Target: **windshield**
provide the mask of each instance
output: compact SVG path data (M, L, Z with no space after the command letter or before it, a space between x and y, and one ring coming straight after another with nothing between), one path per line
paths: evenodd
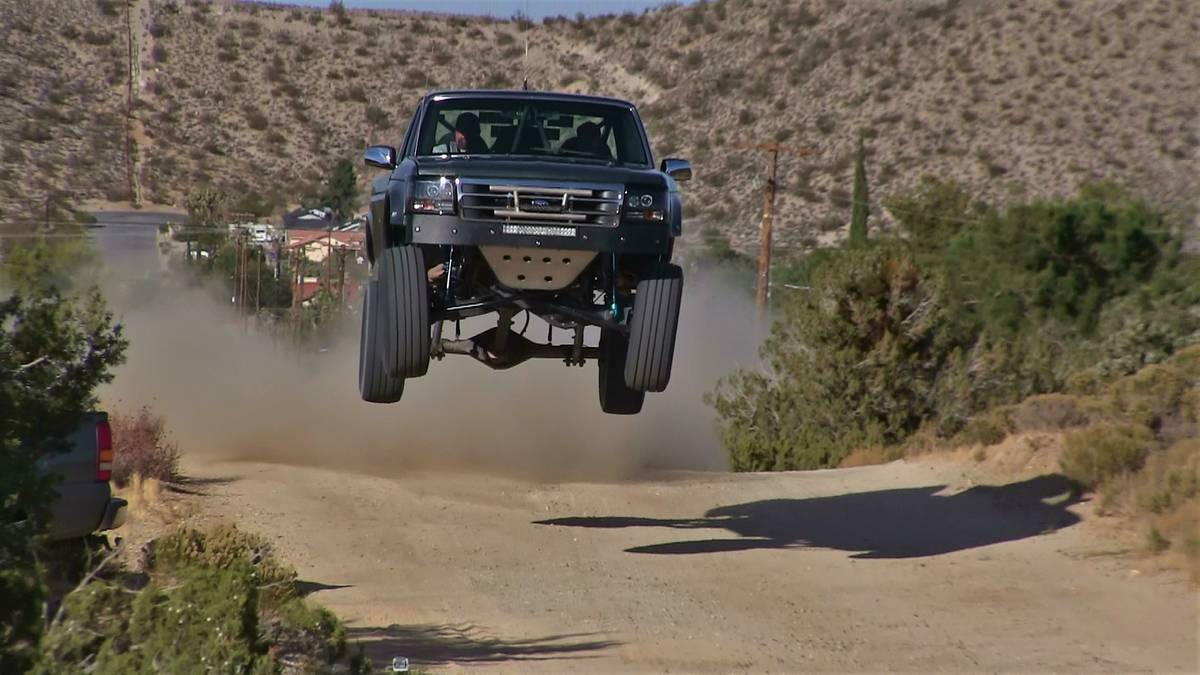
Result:
M417 149L417 155L465 154L470 155L540 155L627 164L646 165L648 160L637 120L631 111L621 106L590 102L506 99L455 99L431 103L424 119Z

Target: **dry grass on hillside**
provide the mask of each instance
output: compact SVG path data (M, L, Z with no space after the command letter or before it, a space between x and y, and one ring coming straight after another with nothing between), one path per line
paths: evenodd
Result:
M93 195L123 200L126 169L122 99L127 59L120 3L73 0L40 0L36 3L9 1L0 2L0 221L44 219L46 194L55 194L51 209L57 217L57 203L68 197L57 192L79 188Z
M525 73L533 88L592 92L630 98L640 104L658 154L692 158L698 177L688 190L692 236L709 224L727 231L738 248L749 251L755 240L765 157L733 148L734 144L775 140L821 149L813 158L783 157L778 228L780 246L798 248L836 238L848 218L854 144L861 133L867 137L873 210L880 215L882 200L928 173L966 181L986 196L1066 194L1090 178L1113 177L1132 184L1167 206L1193 211L1199 163L1200 58L1191 42L1200 30L1200 6L1190 0L903 0L724 0L586 20L562 18L535 23L393 12L352 11L340 16L323 10L177 0L154 0L145 21L144 80L138 113L147 130L142 177L148 199L177 202L191 186L209 181L238 190L257 189L283 205L311 188L334 158L357 155L367 143L398 140L418 97L432 87L516 88ZM112 98L104 82L110 47L62 38L63 22L101 15L97 3L75 0L75 13L31 18L28 32L85 54L64 66L73 77ZM4 128L9 170L35 170L27 155L40 145ZM82 182L97 193L120 183L98 175ZM65 185L68 177L62 171L37 177L43 183ZM112 166L119 161L110 147L90 161Z

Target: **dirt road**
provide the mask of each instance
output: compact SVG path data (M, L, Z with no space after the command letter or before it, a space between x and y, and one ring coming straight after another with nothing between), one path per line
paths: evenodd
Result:
M272 464L193 461L192 473L208 480L204 510L212 517L229 517L272 538L319 601L341 614L381 662L399 654L433 669L540 672L1055 671L1197 671L1197 595L1184 581L1166 574L1136 574L1127 558L1102 554L1112 549L1086 504L1063 504L1063 487L1046 478L994 487L969 486L961 465L910 463L822 472L763 475L680 474L621 484L533 483L489 477L423 473L394 478Z

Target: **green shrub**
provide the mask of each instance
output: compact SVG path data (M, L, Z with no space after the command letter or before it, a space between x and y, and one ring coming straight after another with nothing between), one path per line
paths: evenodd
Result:
M257 585L270 589L270 597L285 598L294 595L295 571L274 557L271 544L259 535L239 530L234 524L220 524L203 531L192 527L181 527L154 542L150 558L152 570L165 572L178 568L193 566L223 569L241 560L252 564L250 574Z
M1033 396L1020 403L1013 412L1012 417L1014 430L1022 432L1035 431L1058 431L1085 425L1088 421L1088 416L1081 406L1078 397L1055 393Z
M276 657L302 672L329 672L330 666L346 657L346 629L336 616L326 609L308 604L297 595L292 570L274 558L263 538L240 531L228 524L201 530L183 527L152 543L147 578L129 574L109 575L65 596L60 618L53 622L41 643L41 657L33 672L54 673L81 668L96 673L221 672L270 673L279 671ZM351 659L351 672L365 672L361 658Z
M368 122L373 128L383 128L389 125L389 114L382 108L375 105L367 105L365 108L365 115Z
M979 202L959 186L929 179L911 193L888 201L887 207L900 223L902 236L836 251L819 251L778 267L774 276L810 290L781 297L781 314L762 350L763 367L727 378L712 397L735 468L802 468L827 465L852 448L832 449L850 443L896 444L925 424L944 437L987 444L999 441L1013 428L1071 428L1090 420L1090 411L1072 410L1064 399L1030 400L1010 423L1001 424L980 412L1071 387L1081 394L1099 390L1124 368L1162 360L1200 338L1200 265L1178 254L1178 241L1169 237L1166 216L1111 185L1088 186L1072 199L1018 203L1000 209ZM1194 423L1197 396L1175 370L1148 368L1115 389L1110 406L1118 417L1156 430ZM850 199L844 187L829 191L834 203ZM1111 335L1125 335L1121 344L1111 344Z
M115 36L111 33L92 30L87 30L82 36L84 41L89 44L95 46L105 46L113 42Z
M265 613L269 617L278 617L277 629L267 635L267 640L274 644L288 643L286 647L287 651L299 652L321 656L321 660L331 663L344 658L347 654L347 633L344 624L329 610L323 607L309 604L299 598L293 598L283 603L276 608Z
M1147 546L1152 553L1161 553L1170 547L1170 542L1156 527L1152 526L1148 533L1147 542Z
M967 421L963 429L956 434L953 440L958 444L989 446L998 444L1002 441L1013 431L1014 423L1012 411L1007 407L1000 407L974 417Z
M152 583L135 594L116 584L98 581L67 597L63 620L51 628L43 643L43 660L34 672L55 673L90 662L90 673L142 673L210 671L254 673L273 673L274 665L258 635L256 585L244 559L222 569L191 567L178 570L169 586Z
M343 95L346 99L357 102L365 103L369 100L367 94L366 90L363 86L356 84L349 86L343 93Z
M46 143L54 138L53 132L45 122L37 120L26 120L21 126L18 133L22 139L33 143Z
M40 456L60 450L63 439L78 426L82 414L96 406L95 387L111 380L111 369L122 362L127 343L108 313L98 292L76 295L58 290L70 287L72 276L89 257L90 249L79 240L54 240L12 246L0 271L0 282L10 290L0 302L0 609L0 672L25 672L32 664L42 632L44 605L49 592L46 580L47 550L41 537L47 529L54 482L36 468Z
M1168 363L1149 366L1134 374L1114 382L1109 389L1109 405L1112 413L1153 429L1158 429L1165 424L1195 424L1200 413L1200 393L1196 384L1199 375L1191 369L1191 355L1200 353L1200 346L1181 353L1180 359L1173 359Z
M1099 424L1066 434L1064 441L1064 450L1059 462L1063 474L1082 485L1093 488L1116 476L1136 471L1142 467L1154 441L1153 434L1144 426L1133 424Z
M248 104L243 110L247 123L250 129L262 131L270 126L270 120L262 110L252 104Z
M1162 514L1200 496L1200 438L1189 438L1174 443L1168 448L1151 453L1138 479L1136 486L1139 508L1154 514Z
M930 287L903 248L896 246L870 246L850 255L834 255L813 270L808 292L798 294L771 330L760 352L765 362L761 370L741 371L724 380L708 399L720 417L721 433L735 470L801 469L836 466L845 455L859 445L896 443L911 434L931 412L939 362L945 357L933 331L934 306Z

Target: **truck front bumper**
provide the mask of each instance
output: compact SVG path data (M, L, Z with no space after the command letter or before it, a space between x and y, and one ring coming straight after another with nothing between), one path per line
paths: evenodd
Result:
M415 214L406 216L402 222L393 222L391 241L402 244L448 245L481 247L487 246L581 250L627 254L644 254L659 255L669 253L671 248L670 226L665 223L623 223L615 227L604 227L555 223L537 224L469 221L450 215Z

